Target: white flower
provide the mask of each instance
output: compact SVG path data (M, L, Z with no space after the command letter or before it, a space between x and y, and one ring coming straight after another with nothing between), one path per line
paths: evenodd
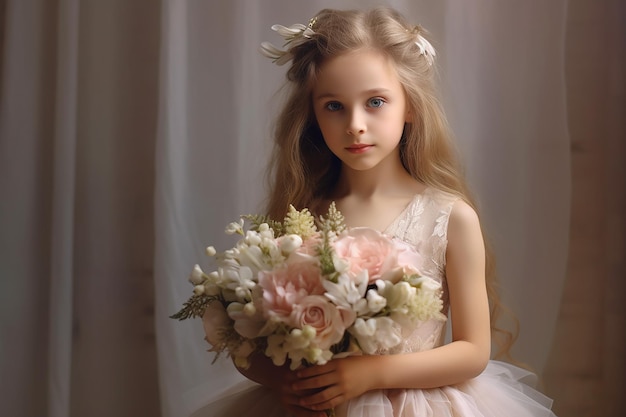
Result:
M221 275L222 283L223 288L234 292L239 302L245 302L249 301L251 296L250 291L258 284L253 280L254 276L252 270L244 266L240 266L242 267L222 268L219 271Z
M408 312L408 305L412 297L414 297L416 293L416 288L411 286L407 281L401 281L394 285L386 285L383 296L387 299L387 304L392 312L401 312L405 313Z
M192 272L189 277L189 282L197 286L198 285L203 283L205 279L205 275L204 273L198 264L196 264L193 269Z
M418 34L415 43L418 47L420 51L420 55L423 55L427 61L429 65L432 65L436 56L436 52L434 48L431 43L427 40L420 34Z
M258 246L240 246L239 249L238 259L241 265L249 268L257 272L265 268L264 255L262 249Z
M261 243L261 236L257 233L253 231L247 231L246 234L244 241L247 245L252 246L259 246Z
M321 349L317 347L309 348L306 355L307 362L312 364L323 365L327 363L333 357L333 353L328 349Z
M256 308L252 302L249 302L244 305L243 311L247 316L251 316L255 315L257 311Z
M283 354L290 358L290 369L295 370L306 362L309 364L324 364L333 357L333 353L328 349L323 349L315 344L316 332L315 328L309 325L304 325L302 329L296 328L292 329L283 339L275 338L270 342L272 336L268 337L268 347L265 354L272 357L275 364L274 357L279 361L284 361Z
M291 330L291 332L287 335L286 339L291 349L303 349L309 346L311 342L316 336L316 332L314 328L309 325L305 325L302 330L297 328Z
M215 247L211 246L209 246L206 248L206 252L207 256L211 257L216 255L216 251Z
M343 258L333 255L333 265L336 271L341 274L348 272L350 265L349 261Z
M302 246L303 242L302 238L298 235L294 234L290 234L283 237L280 241L280 248L283 254L287 255L293 252Z
M265 255L264 259L268 266L274 267L283 264L285 261L285 257L283 253L275 240L266 238L263 238L262 242L260 246L261 249Z
M229 235L236 234L244 235L243 234L243 227L244 221L245 220L241 219L237 222L232 222L228 224L225 230L225 233Z
M342 307L353 310L358 315L364 315L368 313L367 300L364 299L368 283L368 275L367 270L363 270L354 277L348 274L342 274L338 276L337 283L327 280L323 280L322 284L327 291L324 295L336 305Z
M387 304L386 298L379 295L377 291L372 289L367 292L367 297L366 295L369 310L373 313L377 313L381 311Z
M200 295L204 294L205 289L204 285L196 285L193 290L193 293L196 295Z
M289 51L290 49L303 43L309 40L315 33L310 27L302 24L295 24L289 27L277 24L270 27L285 39L285 46L288 46L288 49L281 49L268 42L261 42L261 53L265 56L272 59L276 65L283 65L293 57Z
M300 24L294 24L290 27L286 27L278 24L271 25L272 30L276 32L283 37L287 39L293 38L293 37L305 32L307 30L307 26Z
M265 350L265 355L271 358L274 365L281 366L285 364L287 355L287 351L284 347L285 341L285 335L281 334L272 334L267 337L267 346Z
M420 288L425 291L431 292L435 293L441 290L441 284L437 281L429 277L421 276L409 279L409 283L413 286Z
M268 225L264 223L259 228L259 233L262 238L267 239L274 240L274 232ZM265 225L267 227L262 227Z
M358 318L353 326L348 330L353 334L364 353L369 354L374 354L382 350L385 350L396 346L402 341L401 330L400 326L389 317L377 317L368 319Z

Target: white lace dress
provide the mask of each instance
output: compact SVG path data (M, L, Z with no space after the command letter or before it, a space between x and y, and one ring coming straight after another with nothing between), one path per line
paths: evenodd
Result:
M552 401L528 385L534 383L534 375L520 368L498 361L490 361L483 373L477 377L460 384L430 389L402 389L370 391L335 409L337 417L510 417L555 416L550 409ZM449 303L445 274L445 260L448 221L455 197L428 187L423 193L417 195L384 233L414 245L422 255L423 263L417 267L423 274L441 281L444 289L444 313L448 311ZM194 413L192 417L228 417L232 416L265 417L283 417L287 416L269 390L251 382L247 382L231 389L229 393ZM446 322L434 321L422 323L400 346L382 354L397 354L427 350L440 346L444 341Z

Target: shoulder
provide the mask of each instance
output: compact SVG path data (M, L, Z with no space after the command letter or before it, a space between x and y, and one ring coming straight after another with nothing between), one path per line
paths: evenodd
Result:
M452 206L448 227L448 235L449 249L466 249L478 245L482 247L484 246L479 218L476 212L468 203L461 199L457 199Z
M450 225L456 225L460 227L475 225L479 225L479 219L477 214L475 210L466 202L459 198L454 201L451 208L450 219Z

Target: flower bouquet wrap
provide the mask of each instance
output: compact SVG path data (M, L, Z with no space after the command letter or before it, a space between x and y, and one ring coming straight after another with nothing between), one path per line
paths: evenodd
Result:
M213 352L228 354L238 367L247 368L251 354L256 351L264 353L278 366L289 363L291 369L325 363L333 358L357 354L377 354L396 347L422 321L433 319L443 320L440 282L421 275L415 268L420 256L411 246L369 228L347 228L340 212L331 204L327 214L316 220L307 209L298 211L292 206L283 222L275 222L259 216L247 216L227 226L225 233L242 236L233 248L218 254L210 245L206 253L215 260L216 269L207 274L196 264L189 279L194 286L193 294L180 311L171 317L181 320L192 317L202 317L207 340Z

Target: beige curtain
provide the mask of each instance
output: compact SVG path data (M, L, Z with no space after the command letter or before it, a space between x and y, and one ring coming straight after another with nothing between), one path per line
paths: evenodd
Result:
M0 415L21 417L106 416L158 416L160 412L154 324L153 267L154 231L154 154L157 120L159 58L160 7L153 1L16 0L1 3L2 64L0 94Z
M362 7L389 3L432 32L439 55L444 99L497 252L505 299L519 317L523 327L515 354L545 374L546 389L564 415L620 415L624 410L624 333L609 330L624 328L623 268L624 228L624 135L624 79L623 6L617 0L532 2L444 1L314 1L92 0L0 0L0 406L0 416L185 416L240 377L225 359L212 365L198 322L177 323L168 318L190 294L186 277L194 263L203 261L204 246L227 247L223 226L239 214L256 211L263 199L262 175L269 146L269 128L284 72L257 54L261 40L273 40L270 24L304 22L322 7ZM589 278L600 264L603 279Z

